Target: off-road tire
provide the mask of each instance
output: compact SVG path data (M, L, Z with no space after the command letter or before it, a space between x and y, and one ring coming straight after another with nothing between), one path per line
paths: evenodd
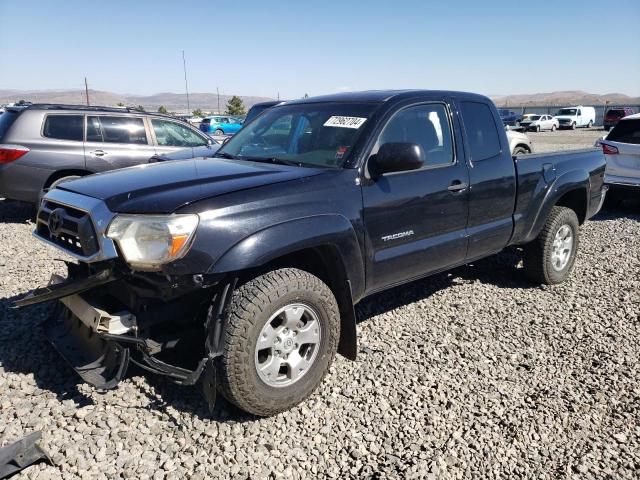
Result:
M551 211L543 228L535 240L524 246L523 264L526 277L533 282L548 285L561 283L567 279L574 265L576 256L579 246L579 224L578 219L574 211L566 207L554 206ZM551 263L551 257L554 239L559 229L562 225L567 225L571 228L573 235L573 245L569 260L563 269L559 271L554 269Z
M224 350L219 367L220 391L229 401L249 413L260 416L268 416L290 409L304 400L316 389L329 369L337 350L340 328L339 308L331 289L318 278L308 272L292 268L284 268L266 273L249 280L234 291L226 315L226 328L224 338ZM312 365L305 375L293 384L283 387L274 387L266 384L259 377L254 360L255 345L262 329L273 313L284 306L296 302L302 302L312 307L318 315L321 328L321 337L318 353Z

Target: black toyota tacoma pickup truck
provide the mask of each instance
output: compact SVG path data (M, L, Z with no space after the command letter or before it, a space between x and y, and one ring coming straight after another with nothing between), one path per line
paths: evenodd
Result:
M59 299L44 328L48 337L85 381L99 388L115 388L131 363L185 385L201 384L210 403L219 390L238 407L258 415L268 415L291 408L311 394L323 378L337 352L353 360L357 350L354 305L371 294L500 252L506 246L522 246L524 273L534 282L553 284L564 281L574 265L582 223L598 212L604 199L605 160L599 149L512 157L498 111L488 98L474 94L444 91L376 91L310 98L272 107L248 124L211 158L153 164L100 174L61 184L46 195L37 214L36 237L78 259L68 262L68 278L58 278L19 301L18 306Z

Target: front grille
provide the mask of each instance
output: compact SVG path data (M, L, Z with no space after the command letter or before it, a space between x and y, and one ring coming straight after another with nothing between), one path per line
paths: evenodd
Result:
M66 250L74 254L89 257L100 251L95 230L89 214L81 210L45 199L38 213L36 231L37 235Z

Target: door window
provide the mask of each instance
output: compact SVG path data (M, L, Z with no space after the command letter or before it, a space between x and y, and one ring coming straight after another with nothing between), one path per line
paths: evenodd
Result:
M462 102L461 107L463 115L463 121L469 144L471 157L472 161L480 161L497 156L501 150L499 138L493 115L488 105L477 102Z
M83 140L83 115L47 115L44 122L43 131L43 136L49 138L65 140L79 141Z
M432 104L426 104L405 108L394 115L384 128L378 140L375 151L385 143L412 143L420 145L425 155L425 166L438 166L451 164L454 160L451 130L446 108L443 104L436 103Z
M152 124L156 137L157 142L159 146L176 147L195 147L207 145L209 143L204 138L196 133L190 128L172 121L153 119Z
M138 117L89 116L87 119L87 142L119 143L124 144L140 144L144 145L148 144L143 119Z

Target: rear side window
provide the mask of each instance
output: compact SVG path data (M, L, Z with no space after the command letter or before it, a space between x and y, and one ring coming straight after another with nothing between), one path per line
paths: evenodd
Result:
M157 142L159 146L184 147L194 147L207 145L207 141L201 136L185 125L182 125L175 122L153 119L152 124L156 137Z
M66 140L79 141L83 140L83 115L47 115L44 121L43 136L48 138Z
M0 141L1 141L15 120L19 116L19 112L8 110L1 114L0 115Z
M494 157L499 154L501 150L499 137L492 112L487 104L476 102L462 102L461 106L463 117L463 121L470 148L471 158L472 161L479 161Z
M622 120L618 122L611 132L607 135L606 140L623 143L636 144L640 144L640 119L635 119L631 120Z
M132 144L148 144L143 119L138 117L122 117L100 116L89 116L87 119L87 142L94 142Z

